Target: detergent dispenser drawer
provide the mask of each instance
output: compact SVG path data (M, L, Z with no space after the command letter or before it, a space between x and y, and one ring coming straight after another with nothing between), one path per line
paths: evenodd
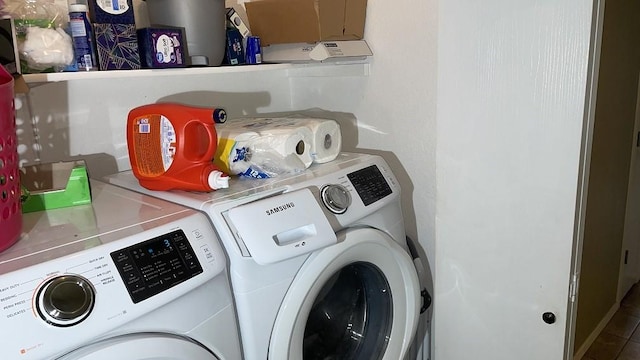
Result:
M336 243L337 238L322 209L309 189L304 189L267 198L229 209L228 216L251 255L256 262L263 265L276 262L297 256Z

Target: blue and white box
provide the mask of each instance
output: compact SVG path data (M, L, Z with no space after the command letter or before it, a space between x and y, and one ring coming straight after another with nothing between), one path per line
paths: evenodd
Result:
M132 4L132 0L88 0L90 18L92 23L111 24L135 24L134 9Z
M150 27L137 30L139 49L142 66L144 68L167 68L186 67L186 44L184 41L184 29L171 27Z

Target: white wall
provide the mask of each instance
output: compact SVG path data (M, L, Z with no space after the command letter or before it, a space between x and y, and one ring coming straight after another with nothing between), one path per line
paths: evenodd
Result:
M204 76L194 75L182 77L177 76L144 78L126 78L66 81L35 86L31 89L28 100L24 95L19 96L22 106L17 112L20 144L29 144L37 140L41 148L39 152L30 145L20 147L20 157L22 162L43 161L58 161L77 156L88 158L89 170L92 176L98 178L106 174L130 168L126 143L126 124L128 112L134 107L159 101L174 101L197 106L225 107L231 117L260 112L289 110L291 105L289 80L281 70L262 72L258 75L252 72L226 73ZM36 131L31 129L34 121Z
M353 113L357 119L357 138L355 143L347 142L346 149L381 154L391 165L402 186L404 209L408 236L418 239L429 255L432 268L435 245L435 178L436 123L437 35L438 16L437 1L400 0L391 2L385 1L372 1L368 3L365 37L374 54L370 61L370 75L363 79L344 78L302 79L294 81L294 107L303 108L316 107Z

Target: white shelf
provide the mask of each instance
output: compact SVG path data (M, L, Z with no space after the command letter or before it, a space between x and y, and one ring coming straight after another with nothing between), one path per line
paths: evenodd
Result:
M308 76L367 76L369 72L369 64L363 60L353 62L327 63L281 64L270 64L252 65L186 68L170 69L157 69L123 70L76 72L69 72L34 74L27 74L23 76L27 84L40 84L52 82L109 79L116 79L169 76L199 76L220 74L258 72L280 70L286 71L287 75L295 77Z

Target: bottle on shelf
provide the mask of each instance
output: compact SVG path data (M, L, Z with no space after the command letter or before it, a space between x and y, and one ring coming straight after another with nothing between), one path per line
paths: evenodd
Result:
M78 70L82 70L89 71L98 69L96 61L96 49L91 24L88 17L88 9L86 4L75 3L69 5L69 25L74 47L75 62Z

